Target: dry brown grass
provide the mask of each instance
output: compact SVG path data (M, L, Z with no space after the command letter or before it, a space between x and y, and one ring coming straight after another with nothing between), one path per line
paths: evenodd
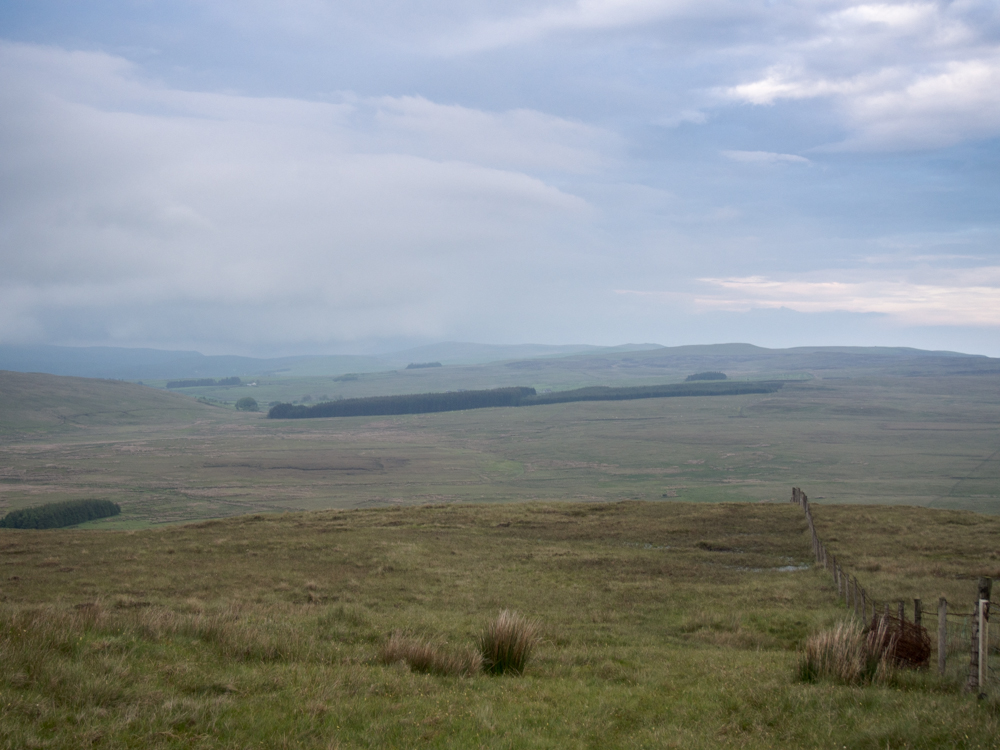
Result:
M401 661L406 663L412 671L433 674L455 676L471 676L477 674L482 668L483 661L480 654L470 649L453 652L447 651L444 646L425 639L407 636L396 630L379 650L379 659L386 664L393 664Z
M799 676L803 681L814 682L823 679L831 679L846 684L885 684L891 681L895 670L892 654L896 636L885 620L879 620L877 626L865 632L855 623L840 623L832 629L825 630L812 636L807 640L799 662Z

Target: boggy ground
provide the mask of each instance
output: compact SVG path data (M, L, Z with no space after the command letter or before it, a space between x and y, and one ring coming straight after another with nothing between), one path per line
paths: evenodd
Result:
M888 686L863 688L796 681L797 650L807 635L846 616L824 571L808 566L810 553L803 514L792 504L710 504L623 502L436 506L249 516L138 531L0 531L0 743L9 748L74 747L561 748L996 747L1000 714L994 697L981 702L960 692L957 677L905 672ZM817 526L836 537L845 558L880 568L878 585L891 589L922 561L918 542L878 545L877 525L910 530L952 550L948 565L920 573L957 600L974 591L975 576L995 573L989 549L999 521L970 513L867 507L852 527L851 510L815 508ZM429 638L448 650L469 647L484 622L502 608L512 608L540 622L544 639L523 677L443 677L411 673L403 664L383 665L377 657L379 647L395 629Z

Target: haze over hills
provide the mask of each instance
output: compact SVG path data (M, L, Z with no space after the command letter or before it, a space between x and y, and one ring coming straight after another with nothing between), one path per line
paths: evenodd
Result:
M439 362L443 365L466 366L506 362L509 369L531 371L630 369L635 377L645 368L651 376L702 369L727 368L751 372L886 367L913 371L942 366L951 371L967 368L977 372L996 369L998 361L985 356L897 347L800 347L776 350L740 343L665 347L655 344L629 344L611 347L584 345L494 345L446 342L376 355L308 355L273 358L257 358L228 355L206 355L193 351L176 351L141 348L0 345L0 370L35 372L82 377L156 381L177 378L203 378L275 376L286 377L334 376L346 373L373 373L405 368L409 363Z
M232 355L204 355L195 351L176 351L145 348L97 347L69 347L46 345L0 345L0 369L21 372L41 372L58 375L132 380L205 377L250 376L277 374L305 376L391 370L413 362L438 361L444 364L474 364L511 359L560 356L583 353L636 351L661 348L655 344L646 344L605 347L586 345L493 345L447 342L377 355L307 355L272 358L257 358Z
M221 386L167 390L129 382L0 371L0 512L63 499L109 498L123 507L116 525L170 523L246 513L406 504L564 499L730 501L784 500L789 486L805 486L818 502L915 505L1000 513L1000 432L996 399L1000 360L903 350L770 350L744 345L589 354L338 376L260 378L255 386ZM573 403L381 417L293 420L265 418L271 402L307 404L365 396L453 391L511 385L532 386L540 393L596 385L628 387L679 382L694 371L725 371L731 380L784 380L781 390L763 394ZM252 394L262 412L236 412L234 402Z

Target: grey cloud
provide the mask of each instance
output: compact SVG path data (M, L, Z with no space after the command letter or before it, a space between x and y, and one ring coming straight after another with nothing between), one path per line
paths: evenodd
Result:
M602 162L609 138L596 129L527 111L495 114L437 105L422 99L351 101L329 104L177 92L131 78L129 67L103 56L5 46L4 78L33 81L33 86L5 87L5 114L0 116L5 200L0 216L4 232L4 337L35 336L53 320L45 311L61 310L61 320L100 321L110 336L139 340L168 325L180 326L187 309L212 309L198 324L208 335L224 321L230 338L320 341L400 333L434 335L495 286L515 280L570 225L586 224L594 214L587 202L517 168L537 163L546 171L576 170ZM358 128L355 117L362 108L388 114L374 131ZM218 314L227 306L241 311L237 316ZM69 87L61 73L86 85Z

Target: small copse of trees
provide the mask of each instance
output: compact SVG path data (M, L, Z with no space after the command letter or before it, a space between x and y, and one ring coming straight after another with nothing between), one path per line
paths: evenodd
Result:
M235 407L237 411L258 412L259 410L259 406L257 401L253 397L247 396L241 398L236 402Z
M441 362L428 362L426 363L409 363L405 369L409 370L413 369L434 368L443 366Z
M70 526L96 519L114 516L120 514L121 510L118 504L108 500L91 499L53 503L12 511L0 520L0 527L22 529L46 529Z
M685 380L686 382L697 381L710 381L727 380L727 376L725 373L716 371L707 371L690 375Z

